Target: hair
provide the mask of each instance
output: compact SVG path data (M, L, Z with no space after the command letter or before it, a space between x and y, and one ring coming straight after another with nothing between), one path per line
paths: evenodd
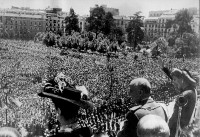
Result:
M144 93L145 94L151 94L151 88L145 85L140 85L140 87L139 87Z
M17 129L10 127L1 127L0 130L0 137L21 137L21 135L17 130Z
M137 133L138 137L151 137L149 136L158 137L169 137L170 135L170 131L168 126L169 125L165 122L166 121L159 116L150 114L145 116L140 119L137 125Z
M52 100L54 104L56 109L60 108L59 109L61 110L61 114L65 119L66 120L73 119L71 118L76 118L78 114L80 107L72 103L58 99L52 99Z

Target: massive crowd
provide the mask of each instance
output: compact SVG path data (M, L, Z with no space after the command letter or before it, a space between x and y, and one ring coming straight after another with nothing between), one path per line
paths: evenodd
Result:
M85 85L90 92L90 98L96 106L96 109L91 113L86 113L83 109L81 112L79 117L81 126L88 125L92 127L95 132L103 131L107 131L111 136L115 136L117 131L119 130L119 122L124 119L126 114L132 103L131 103L127 93L129 82L133 79L139 77L144 77L148 79L152 86L153 98L158 101L162 101L168 104L178 93L173 86L171 82L165 74L160 70L156 59L148 58L139 54L137 59L134 59L136 53L130 52L125 58L123 54L119 53L119 58L110 58L103 56L94 54L76 53L83 57L81 58L75 58L71 56L61 56L55 53L60 51L49 48L46 48L44 45L31 42L27 42L10 40L1 40L1 69L1 79L4 74L9 75L12 81L10 83L9 78L5 78L11 89L11 96L18 97L23 104L20 108L10 109L7 110L7 125L17 127L20 125L26 129L31 135L39 135L47 127L46 123L49 123L49 129L53 129L57 122L56 119L52 118L55 114L52 104L49 100L40 98L35 95L40 89L42 80L48 78L50 74L55 74L57 71L62 70L69 76L69 83L79 85ZM168 63L170 67L186 68L190 70L199 72L199 65L200 63L198 58L193 58L184 60L173 58L163 58ZM1 125L6 125L5 116L5 109L0 109ZM19 62L19 67L15 66L17 62ZM5 67L13 69L7 71ZM1 98L6 96L1 94ZM28 52L31 48L32 52Z

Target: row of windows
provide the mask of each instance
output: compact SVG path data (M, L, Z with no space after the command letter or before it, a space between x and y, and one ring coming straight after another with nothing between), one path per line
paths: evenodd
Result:
M40 27L29 27L15 26L5 26L6 29L23 29L27 30L25 29L38 30L42 30L42 28Z
M49 26L49 25L56 26L63 26L63 24L57 23L53 23L47 22L46 25Z
M30 23L27 21L14 21L10 20L12 21L8 21L4 24L12 24L25 25L37 25L41 26L43 24L40 22L30 22Z
M158 34L149 33L148 36L152 37ZM165 33L159 35L163 35L161 36L166 37L168 35Z
M20 20L18 19L23 20L28 20L26 19L31 20L37 20L35 19L40 20L45 20L42 18L37 18L23 17L8 17L5 19L9 20L13 19L11 20Z
M46 28L46 31L58 31L60 29L56 28L48 28L50 27Z
M146 32L147 30L150 31L165 31L167 29L154 29L156 30L152 29L145 29Z
M149 31L153 32L151 31L158 32L166 32L164 31L170 32L170 29L154 29L156 30L150 29L145 29L145 31Z
M127 22L121 21L117 21L116 24L119 25L125 25L123 24L127 25Z
M149 27L147 26L152 27L156 27L161 28L166 26L163 24L145 24L144 27Z

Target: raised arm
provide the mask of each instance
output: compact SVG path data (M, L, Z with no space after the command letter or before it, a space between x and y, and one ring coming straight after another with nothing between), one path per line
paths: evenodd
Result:
M160 57L158 60L158 64L159 64L161 68L170 79L172 80L171 71L168 67L165 66L163 61Z

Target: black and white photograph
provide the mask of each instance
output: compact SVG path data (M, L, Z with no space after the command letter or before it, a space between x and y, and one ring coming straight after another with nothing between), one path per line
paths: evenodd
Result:
M199 0L0 0L0 137L200 137L200 31Z

